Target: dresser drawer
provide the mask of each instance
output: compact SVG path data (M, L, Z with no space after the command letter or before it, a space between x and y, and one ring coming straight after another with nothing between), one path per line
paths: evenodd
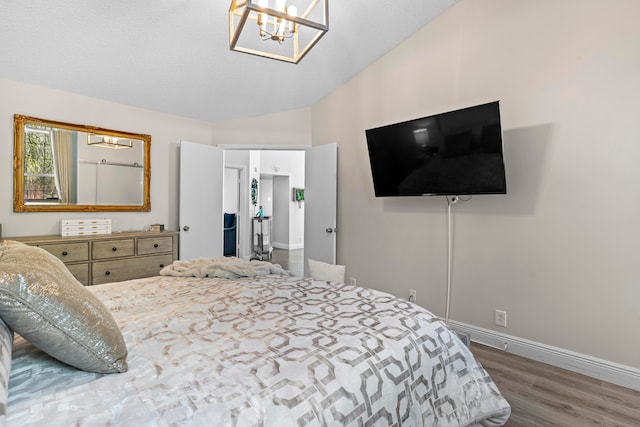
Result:
M64 262L87 261L89 260L89 242L78 242L76 243L46 244L37 245L41 248L44 249Z
M153 276L157 275L164 266L170 265L173 261L172 253L167 255L149 256L129 259L109 261L102 261L94 262L92 266L92 283L95 285L100 284Z
M93 235L66 237L55 235L33 236L18 236L11 239L30 245L41 247L61 260L76 279L84 285L92 285L133 279L157 275L162 268L171 264L178 256L178 246L179 232L168 231L158 231L120 232L103 236ZM74 224L65 224L61 221L62 226L71 226Z
M124 257L134 255L134 239L121 239L117 240L99 241L93 242L92 251L92 259L104 259Z
M138 238L138 244L137 251L138 255L145 255L170 252L173 250L173 238L169 236L164 237L144 238Z
M79 264L74 264L66 265L68 269L77 280L85 286L89 284L89 263L81 263Z

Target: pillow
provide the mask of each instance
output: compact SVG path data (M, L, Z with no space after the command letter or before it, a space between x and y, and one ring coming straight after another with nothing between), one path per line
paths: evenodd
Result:
M13 338L13 333L2 319L0 319L0 426L5 426L6 424L7 405L8 395L8 386L10 374L12 358Z
M343 283L345 274L345 265L338 265L330 264L319 261L308 259L308 263L309 271L311 277L320 280L325 280L330 281L339 282Z
M4 241L0 251L0 316L10 328L32 344L51 356L67 364L83 370L101 373L126 372L127 349L121 332L109 310L95 295L76 280L60 260L43 249L18 242Z

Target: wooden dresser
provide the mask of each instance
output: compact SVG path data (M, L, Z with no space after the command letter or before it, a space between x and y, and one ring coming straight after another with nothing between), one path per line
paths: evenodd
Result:
M13 240L40 247L51 253L63 261L74 276L85 285L94 285L106 283L153 276L158 274L163 267L169 265L178 258L178 241L179 233L174 231L144 232L121 232L103 235L63 237L58 235L15 237L6 237L7 240Z

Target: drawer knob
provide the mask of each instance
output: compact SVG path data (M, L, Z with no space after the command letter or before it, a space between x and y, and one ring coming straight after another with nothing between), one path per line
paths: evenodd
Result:
M111 274L110 271L105 271L105 275L108 276Z
M117 251L117 247L113 247L112 250L113 252Z
M165 265L164 264L160 264L160 268L164 268Z
M158 248L159 246L156 242L154 245L154 248Z
M68 254L68 252L67 251L63 251L62 254L63 256L67 256Z

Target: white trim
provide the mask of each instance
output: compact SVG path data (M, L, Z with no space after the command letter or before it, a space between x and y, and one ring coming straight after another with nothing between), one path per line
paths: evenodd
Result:
M251 218L249 205L248 172L248 166L231 163L227 163L226 158L224 161L224 168L230 168L238 170L239 178L239 212L236 219L236 226L238 231L236 234L236 252L238 257L246 256L248 260L251 255L251 247L245 248L245 243L250 241L249 231L248 227L249 223L245 218ZM223 198L224 196L224 188L223 190Z
M472 341L555 366L632 389L640 391L640 369L605 360L564 349L517 337L455 321L449 321L448 325L455 331L469 334Z
M225 150L254 150L258 151L267 150L302 151L305 151L313 146L309 145L271 145L249 144L215 144L219 147Z
M290 244L273 242L272 244L273 248L288 250L304 249L304 243Z

